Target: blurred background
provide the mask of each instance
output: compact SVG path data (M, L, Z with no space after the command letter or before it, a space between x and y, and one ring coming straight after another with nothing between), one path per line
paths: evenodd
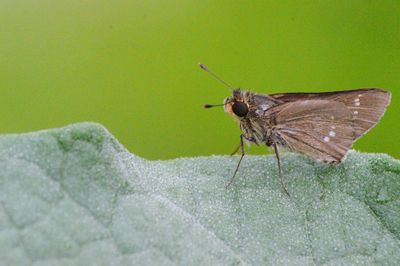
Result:
M372 1L359 0L331 1L175 1L111 1L75 0L63 1L1 0L0 6L0 133L16 133L56 127L82 121L96 121L107 127L131 152L149 159L166 159L185 156L228 154L239 144L239 126L219 108L206 110L201 107L205 103L221 103L230 91L196 66L201 61L228 82L235 86L261 93L326 91L368 87L386 88L392 92L392 103L381 123L355 144L355 149L367 152L384 152L400 159L400 0ZM249 154L262 154L267 152L265 147L252 147L247 149Z

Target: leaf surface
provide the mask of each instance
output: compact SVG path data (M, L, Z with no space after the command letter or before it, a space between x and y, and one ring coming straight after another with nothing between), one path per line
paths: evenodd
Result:
M279 179L277 175L275 158L271 156L245 156L235 184L229 189L224 189L237 162L238 157L218 156L178 159L167 161L148 161L129 153L103 126L93 123L80 123L63 128L18 135L5 135L0 138L0 261L5 265L224 265L400 265L400 162L386 155L351 152L345 162L338 166L325 166L293 154L284 154L282 159L291 199L281 192Z

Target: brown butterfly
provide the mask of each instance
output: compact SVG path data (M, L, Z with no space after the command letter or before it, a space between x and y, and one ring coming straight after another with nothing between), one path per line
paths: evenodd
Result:
M241 157L234 173L227 186L231 185L238 170L244 155L244 141L258 145L264 144L274 149L277 160L282 189L289 195L282 171L279 151L282 147L294 152L300 153L319 162L330 164L337 164L343 161L347 152L355 141L376 125L385 112L386 108L390 104L391 93L382 89L373 88L317 93L296 93L260 94L233 88L231 85L222 80L202 64L198 65L232 90L232 96L225 99L223 104L215 105L205 105L206 108L217 106L224 106L224 110L239 121L242 133L240 137L240 144L233 154L241 147Z

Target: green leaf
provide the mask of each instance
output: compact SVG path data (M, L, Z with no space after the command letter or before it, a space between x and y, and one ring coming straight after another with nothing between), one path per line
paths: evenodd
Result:
M168 161L148 161L131 154L102 126L92 123L82 123L58 129L18 135L0 136L0 262L4 265L208 265L341 265L400 265L400 162L385 155L351 152L344 163L335 167L322 165L293 154L284 154L282 159L291 197L285 196L281 190L274 156L246 156L234 184L229 190L225 188L239 157L219 156L177 159Z

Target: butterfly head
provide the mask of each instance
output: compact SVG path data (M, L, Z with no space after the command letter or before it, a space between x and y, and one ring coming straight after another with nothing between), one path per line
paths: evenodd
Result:
M203 107L208 108L222 106L224 107L224 111L230 115L240 120L241 119L245 118L248 114L251 108L249 99L248 94L251 94L250 93L246 91L242 91L239 89L234 89L232 95L232 96L225 98L223 104L217 104L213 105L207 104Z
M234 89L234 87L220 78L210 70L203 64L199 63L199 67L207 72L211 75L216 79L222 83L229 89L232 91L232 96L225 99L223 104L219 104L213 105L207 104L203 107L208 108L219 106L224 106L225 112L240 120L247 116L249 112L250 107L248 101L249 92L243 91L239 89Z
M224 100L224 110L230 115L239 119L246 117L246 116L249 112L249 105L246 101L246 97L244 97L244 93L239 89L234 89L232 95Z

